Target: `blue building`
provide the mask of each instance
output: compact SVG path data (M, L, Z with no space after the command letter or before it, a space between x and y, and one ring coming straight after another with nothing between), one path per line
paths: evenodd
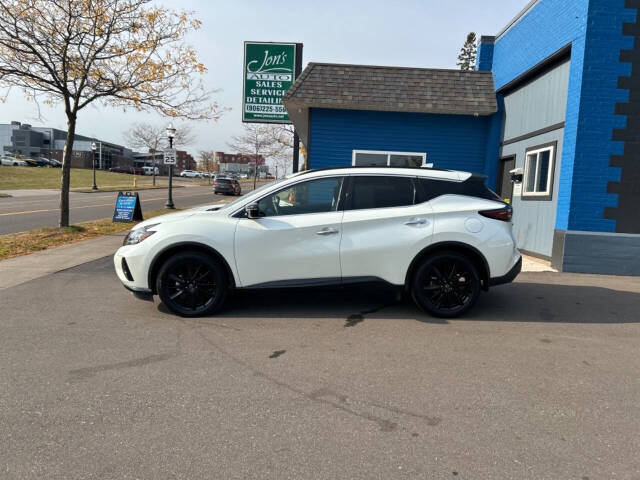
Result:
M521 250L550 260L561 271L640 275L640 35L639 0L533 0L498 35L480 37L477 72L310 63L282 100L308 151L308 168L350 165L421 165L486 173L488 184L514 205L514 231ZM512 181L512 173L521 174L521 181Z

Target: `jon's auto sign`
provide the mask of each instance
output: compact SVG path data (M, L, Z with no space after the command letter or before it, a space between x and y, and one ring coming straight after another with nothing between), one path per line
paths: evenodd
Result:
M290 123L289 117L281 101L282 97L292 85L300 68L295 65L301 62L301 44L286 43L244 42L244 78L243 101L243 121L261 123Z

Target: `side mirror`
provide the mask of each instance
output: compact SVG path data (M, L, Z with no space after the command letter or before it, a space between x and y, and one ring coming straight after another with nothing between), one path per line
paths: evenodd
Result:
M259 207L257 203L253 203L246 206L245 210L249 219L256 219L260 218L260 212Z

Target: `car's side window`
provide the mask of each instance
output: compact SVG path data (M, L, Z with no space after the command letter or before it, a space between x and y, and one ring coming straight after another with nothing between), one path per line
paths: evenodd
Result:
M257 203L262 217L330 212L337 210L339 201L343 177L333 177L313 180L296 184L263 198Z
M474 176L462 182L422 178L418 179L421 187L418 192L416 203L421 203L432 200L440 196L449 194L471 196L496 201L502 201L502 199L484 184L484 178Z
M396 176L353 176L352 183L350 209L354 210L365 209L384 208L414 205L416 192L413 181L410 177Z

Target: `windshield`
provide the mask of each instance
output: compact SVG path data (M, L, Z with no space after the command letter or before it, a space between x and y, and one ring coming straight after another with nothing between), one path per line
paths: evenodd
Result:
M237 205L253 198L260 195L263 191L271 187L284 181L286 179L284 178L277 180L268 183L250 192L246 195L239 198L223 206L220 210L226 210L232 208Z

